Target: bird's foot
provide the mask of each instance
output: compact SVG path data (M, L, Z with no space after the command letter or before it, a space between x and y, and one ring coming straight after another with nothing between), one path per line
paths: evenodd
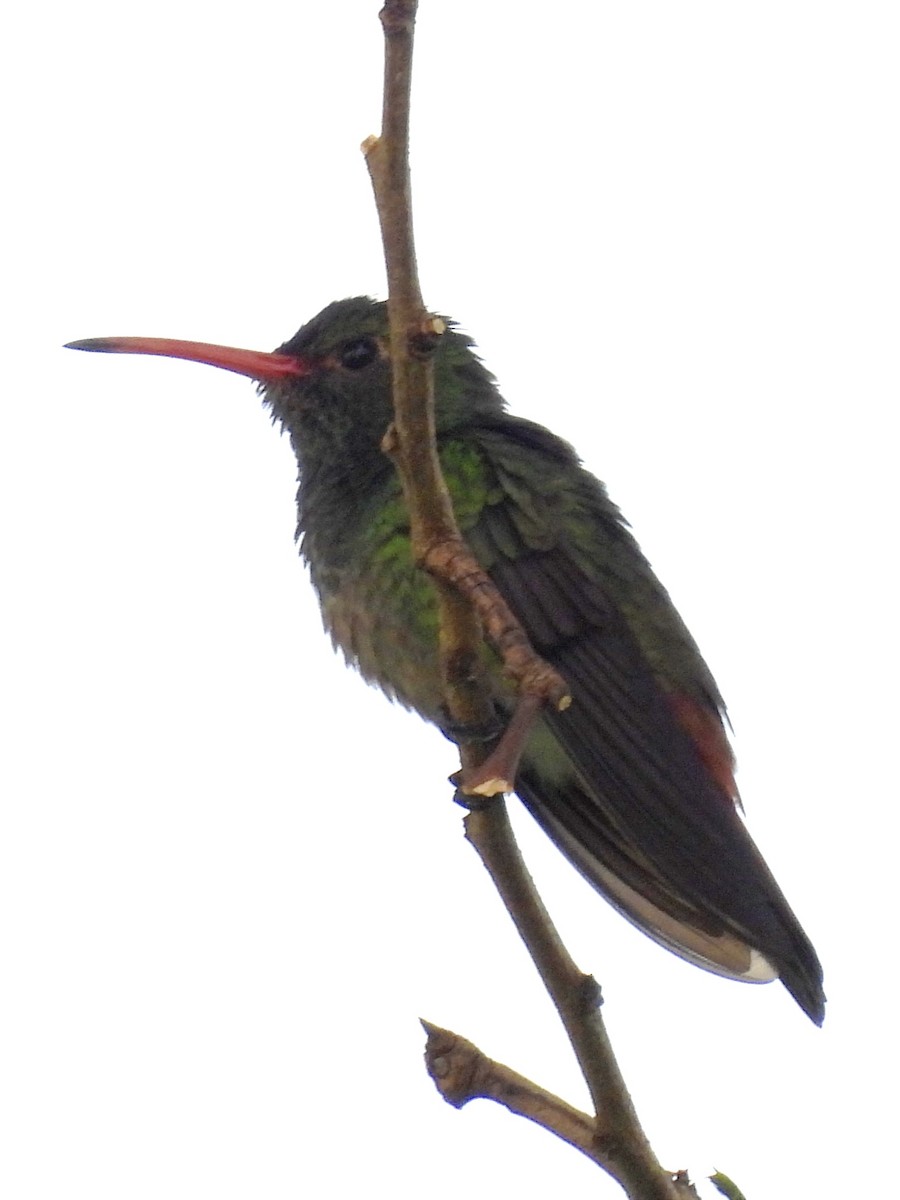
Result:
M441 705L441 717L438 727L445 737L456 745L471 743L487 744L498 740L504 732L506 721L506 715L499 708L495 708L493 718L485 722L471 723L454 721L446 707Z

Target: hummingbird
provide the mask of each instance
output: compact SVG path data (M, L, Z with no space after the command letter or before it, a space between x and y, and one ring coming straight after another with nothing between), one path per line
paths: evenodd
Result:
M573 701L563 712L546 707L528 733L514 782L518 797L562 853L613 907L657 942L711 973L749 982L780 980L815 1024L822 1024L825 1001L820 960L743 823L723 699L700 651L603 484L586 470L571 446L542 426L512 414L469 338L450 321L434 355L436 437L442 467L462 535L523 626L535 650L565 678ZM172 356L224 368L257 380L264 404L289 437L298 462L297 538L334 645L362 675L400 703L447 732L438 653L438 614L434 586L412 559L409 518L395 466L382 450L382 438L393 417L387 304L359 296L330 304L272 354L172 339L114 337L72 342L70 349ZM509 719L516 701L499 659L485 647L486 676L499 721Z

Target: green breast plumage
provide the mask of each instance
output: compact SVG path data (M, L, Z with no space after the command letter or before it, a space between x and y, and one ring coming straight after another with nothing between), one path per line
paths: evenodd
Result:
M674 686L720 708L722 700L690 636L601 485L578 466L569 446L529 423L504 416L502 427L483 426L443 440L439 453L459 526L482 565L498 580L512 568L519 581L502 588L539 650L565 636L568 574L575 570L582 586L588 581L624 618L663 687ZM408 517L397 476L388 464L376 487L368 487L350 504L345 493L340 527L318 528L314 519L306 522L303 547L320 600L325 626L350 663L389 695L434 721L442 703L437 652L438 622L434 586L413 564ZM544 562L541 581L530 580L534 593L528 596L530 562ZM582 626L581 616L573 615L571 634L577 636ZM559 569L548 562L547 555L555 556Z
M367 680L381 687L387 694L431 720L438 718L442 702L438 656L438 614L434 584L415 566L411 548L409 519L396 473L388 471L375 491L367 495L350 513L345 510L348 526L341 531L340 547L326 535L310 528L304 535L304 550L320 600L324 623L334 643ZM474 444L461 440L450 440L441 447L442 466L460 527L466 532L477 522L486 505L499 503L503 497L484 456Z

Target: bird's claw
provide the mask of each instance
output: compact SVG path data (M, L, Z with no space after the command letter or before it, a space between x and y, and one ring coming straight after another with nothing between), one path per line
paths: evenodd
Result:
M493 718L484 723L471 723L454 721L446 707L441 705L441 717L438 727L445 737L456 745L462 745L467 743L488 744L497 740L502 734L506 724L506 716L496 708Z

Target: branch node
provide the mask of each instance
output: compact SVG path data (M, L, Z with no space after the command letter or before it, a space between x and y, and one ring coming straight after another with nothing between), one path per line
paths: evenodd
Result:
M385 0L385 4L379 15L384 31L385 37L401 35L406 36L411 36L414 28L417 4L415 0Z
M604 1002L601 986L592 975L587 974L582 977L580 989L580 1003L583 1013L587 1014L600 1008Z
M440 317L433 315L427 315L417 326L410 330L408 338L408 346L411 357L424 361L434 355L447 328L446 324Z
M381 450L386 456L395 459L399 451L399 436L395 422L391 421L384 434L380 446Z

